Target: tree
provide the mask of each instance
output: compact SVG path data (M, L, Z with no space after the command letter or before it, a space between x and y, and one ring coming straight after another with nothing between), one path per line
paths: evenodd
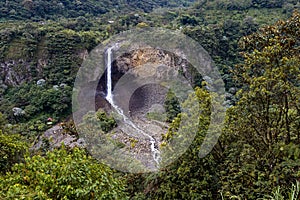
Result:
M26 142L23 142L19 134L3 133L3 129L2 131L0 127L0 167L1 169L0 174L9 171L13 164L21 161L22 156L25 151L26 151L27 147L27 146Z
M300 24L299 17L299 13L294 13L293 17L286 22L280 21L273 26L268 26L262 29L257 33L243 38L240 43L245 50L242 54L245 59L244 64L237 66L235 72L237 80L242 84L242 90L240 91L239 112L242 116L242 124L248 126L243 130L254 134L266 147L276 142L283 140L288 144L292 141L300 142L300 123L299 119L300 111L299 99L300 91L299 85L300 77L300 58L299 39L300 35L299 30Z
M111 169L97 162L85 153L85 151L76 148L69 152L65 148L50 152L44 157L38 155L31 157L27 156L25 159L25 163L17 164L13 167L13 171L0 178L0 191L1 198L8 199L113 199L126 199L125 188L123 182L120 178L115 178Z
M258 32L244 38L240 41L240 45L243 50L242 54L244 58L243 64L236 66L234 73L238 84L240 84L241 89L238 93L239 100L236 106L229 109L228 114L227 125L223 134L222 143L226 147L223 153L224 161L220 166L222 185L222 190L227 197L236 196L243 199L255 199L262 198L264 193L271 193L273 188L279 185L286 191L291 183L300 178L298 172L300 168L299 160L300 132L300 106L299 98L300 94L299 82L300 76L300 55L299 42L300 34L299 30L300 24L300 17L299 13L294 13L292 17L285 22L279 21L274 25L264 27Z
M6 116L0 112L0 128L1 130L5 127L3 126L6 125L7 121Z

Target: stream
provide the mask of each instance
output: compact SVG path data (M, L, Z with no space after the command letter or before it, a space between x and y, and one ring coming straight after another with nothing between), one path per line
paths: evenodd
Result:
M112 65L113 49L116 47L114 46L110 47L109 47L106 52L107 60L106 64L107 74L107 92L106 99L116 111L118 114L122 116L124 123L128 125L138 132L138 133L143 135L149 139L151 150L152 155L153 159L156 163L157 167L159 167L160 159L160 152L157 147L159 146L157 145L156 144L156 140L150 135L141 129L136 125L124 114L122 109L120 108L114 103L112 91L112 76L111 78L112 70Z

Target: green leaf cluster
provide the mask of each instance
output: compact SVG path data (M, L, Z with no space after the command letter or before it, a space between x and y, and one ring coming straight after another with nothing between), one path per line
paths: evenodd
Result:
M1 198L10 199L113 199L126 199L126 194L123 181L119 178L114 177L112 170L96 161L86 154L85 150L74 149L70 152L63 148L63 149L50 152L44 157L38 155L31 157L27 156L24 163L16 164L11 171L4 176L0 178L0 191Z

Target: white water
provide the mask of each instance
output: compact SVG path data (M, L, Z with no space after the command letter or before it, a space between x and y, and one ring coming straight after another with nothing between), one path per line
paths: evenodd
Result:
M157 165L158 166L159 166L160 158L160 153L158 149L155 146L156 141L155 140L152 136L146 133L135 125L125 114L124 116L123 110L118 107L114 102L113 100L112 87L112 76L111 78L112 67L111 62L112 64L112 51L114 47L115 46L108 48L106 54L107 52L107 62L106 66L107 72L107 92L106 99L111 105L122 117L125 123L132 127L134 129L139 133L143 134L144 136L148 137L151 145L151 150L153 158Z
M112 86L111 69L112 55L112 51L113 47L111 47L107 49L107 65L106 63L107 71L107 94L106 98L110 104L114 107L113 104L112 90Z

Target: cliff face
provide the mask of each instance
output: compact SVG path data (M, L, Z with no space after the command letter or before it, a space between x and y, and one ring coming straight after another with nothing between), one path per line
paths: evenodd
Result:
M119 57L115 58L112 64L112 79L113 91L122 77L130 73L132 77L127 82L135 82L135 77L141 79L148 77L152 74L157 77L165 78L171 72L176 72L178 76L183 76L189 84L194 85L194 80L197 74L199 75L191 65L186 60L179 57L172 53L160 49L148 48L138 49L124 54ZM168 90L166 87L158 84L148 84L146 83L131 93L127 91L132 88L127 88L123 90L117 90L118 96L122 97L120 101L117 97L115 100L125 109L128 109L132 115L135 113L145 114L148 109L155 104L159 104L163 105L164 103L165 96ZM100 79L98 87L98 93L102 98L98 96L96 101L97 103L97 107L107 108L107 105L103 102L106 92L106 72Z
M164 76L164 73L171 71L171 70L181 74L190 84L194 84L193 81L195 75L198 74L194 68L188 62L188 61L179 57L173 53L167 52L163 50L159 49L149 48L140 49L129 52L119 57L115 58L113 65L112 71L113 85L115 85L118 80L125 74L130 70L136 76L146 76L152 73L151 70L156 69L156 76ZM164 70L160 70L158 66L164 66ZM146 65L152 66L147 69Z
M124 73L130 69L134 68L135 69L139 67L140 66L147 64L154 64L159 65L157 64L163 65L174 68L176 70L185 69L188 64L187 61L180 58L175 55L175 54L161 50L161 49L146 48L144 49L139 49L128 53L121 57L117 58L114 65L118 68L118 70Z
M113 74L114 80L113 84L114 86L121 77L121 76L129 72L143 81L144 76L146 78L153 76L159 79L163 79L170 75L170 73L176 73L171 76L178 77L184 77L187 83L193 85L194 77L196 73L194 68L185 60L172 53L159 49L150 48L146 48L142 49L135 50L115 59L113 66L114 67ZM144 110L142 108L148 109L154 104L163 104L165 96L168 90L167 88L160 84L147 84L147 82L142 82L142 87L137 88L137 90L132 94L134 95L126 97L126 92L120 94L122 97L130 99L129 108L139 112L137 108Z
M42 65L40 65L46 61L40 61L36 66L32 66L32 63L29 62L22 59L17 59L19 60L13 60L7 61L0 63L0 72L2 84L6 86L17 86L22 84L23 83L31 81L33 77L37 77L41 76L42 69Z
M30 58L10 59L0 62L0 88L5 89L10 86L14 87L26 83L30 82L33 80L37 80L41 78L47 78L51 75L53 68L50 66L57 62L56 58L53 58L54 55L45 54L40 58ZM73 57L79 60L84 60L88 53L86 49L84 49L74 53ZM63 64L62 66L57 66L56 73L65 73ZM72 71L76 72L79 67L81 62L78 62L77 65L74 65ZM61 68L61 72L57 71Z
M130 51L113 59L112 68L113 101L127 118L134 124L154 139L157 149L160 145L162 136L168 129L167 117L165 107L166 96L169 90L166 78L172 73L171 77L185 77L185 83L193 84L193 67L187 61L172 53L159 49L147 48ZM154 169L155 167L150 149L150 144L147 138L144 138L142 134L117 117L117 121L119 120L118 126L106 135L124 146L123 148L134 158L150 169ZM109 112L111 108L109 103L105 100L107 79L107 74L105 71L99 82L97 95L95 100L97 106Z

